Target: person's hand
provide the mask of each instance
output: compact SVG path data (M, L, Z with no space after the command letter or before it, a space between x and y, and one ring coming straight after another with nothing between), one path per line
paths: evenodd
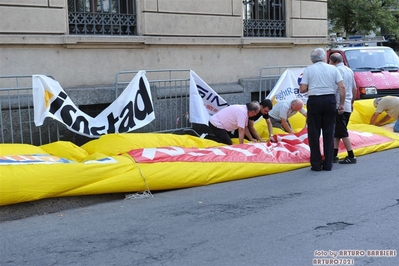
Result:
M343 114L344 112L344 106L343 105L339 105L338 112L338 114Z

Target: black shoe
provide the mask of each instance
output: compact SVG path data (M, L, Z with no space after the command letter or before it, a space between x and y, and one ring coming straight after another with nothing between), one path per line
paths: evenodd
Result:
M332 167L333 167L333 163L329 164L331 165L326 165L326 162L324 161L323 160L322 167L321 166L322 170L327 171L331 171Z
M339 157L337 156L336 155L333 159L333 163L338 163L339 161Z
M319 171L323 170L323 164L321 164L320 167L314 166L316 165L311 166L311 171Z
M311 167L311 171L320 171L323 169L321 168L315 168Z
M352 158L351 158L347 156L345 159L341 160L339 160L339 164L356 164L357 162L357 161L356 157Z

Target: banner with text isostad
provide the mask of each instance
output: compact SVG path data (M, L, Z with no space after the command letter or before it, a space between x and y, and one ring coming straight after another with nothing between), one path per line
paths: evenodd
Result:
M41 126L47 116L57 120L66 125L68 129L78 134L92 138L99 137L105 134L130 132L146 125L155 119L155 115L153 105L149 83L145 75L144 70L138 72L119 97L104 110L94 118L81 111L72 101L57 81L44 75L33 75L32 78L33 89L34 119L36 126Z

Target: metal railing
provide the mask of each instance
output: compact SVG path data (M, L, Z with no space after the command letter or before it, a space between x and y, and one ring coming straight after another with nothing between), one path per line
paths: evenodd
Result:
M290 68L304 68L307 66L305 65L289 65L287 66L276 66L264 67L260 69L259 80L259 101L263 100L270 92L274 87L282 74L286 70Z
M1 143L24 143L38 145L55 141L60 140L59 131L59 123L51 119L46 119L45 123L40 127L36 127L34 123L33 98L32 93L32 75L11 75L9 76L0 76L0 108L1 112L0 119L0 139Z
M1 111L0 122L0 139L1 143L24 143L37 145L41 145L61 140L73 141L72 133L61 123L51 118L46 118L42 126L36 127L34 123L33 97L32 90L32 75L20 75L18 76L0 76L0 107ZM143 127L134 131L139 133L160 132L165 132L179 134L185 134L200 135L193 129L193 125L189 120L190 69L167 69L165 70L146 70L146 76L149 83L155 114L155 120ZM265 98L273 88L280 77L285 70L291 68L303 68L307 66L303 65L292 65L290 66L274 66L261 68L259 76L259 101ZM115 94L115 99L119 96L138 72L139 71L120 71L115 76L114 86Z
M53 119L47 117L42 126L38 127L34 124L34 116L32 86L32 75L20 75L18 76L0 76L0 143L23 143L37 145L41 145L60 140L75 142L80 140L75 140L78 136L61 123ZM199 135L193 128L189 120L190 69L175 69L173 70L146 70L146 76L149 82L153 103L155 115L155 120L143 127L134 131L139 133L160 132L179 134L184 134ZM127 86L138 71L121 71L116 74L114 86L116 99Z
M136 4L136 0L68 0L68 8L69 34L100 35L137 35L137 27ZM243 0L243 37L286 37L286 21L285 0Z
M286 37L286 25L285 4L285 0L244 0L243 3L243 37Z
M135 0L68 0L68 8L69 30L69 34L99 35L137 35L136 6Z
M139 129L135 130L135 132L160 132L183 133L189 131L197 135L199 134L192 128L192 125L189 121L189 104L190 82L190 69L169 69L167 70L146 70L146 76L149 82L154 108L155 115L156 119L149 124ZM120 71L115 76L115 87L116 97L119 95L138 71Z

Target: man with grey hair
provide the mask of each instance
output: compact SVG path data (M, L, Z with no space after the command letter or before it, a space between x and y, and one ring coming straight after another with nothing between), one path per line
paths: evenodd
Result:
M340 94L338 106L338 112L341 113L344 111L345 89L342 77L337 68L326 63L326 54L323 48L316 48L311 53L311 60L313 64L305 68L302 79L300 83L300 92L308 94L307 109L308 140L310 149L310 162L312 171L318 171L323 170L330 171L333 165L334 143L335 117L337 102L336 98L337 86ZM324 161L320 150L320 137L321 131L323 136L323 143Z
M372 116L370 122L371 125L382 126L392 118L398 119L395 123L393 128L394 132L399 132L399 97L391 96L386 96L384 97L375 98L373 102L376 109L376 110ZM381 120L377 122L378 116L383 112L387 113L386 114Z
M260 110L260 105L256 100L245 105L231 105L222 109L210 117L209 123L209 127L214 136L209 135L205 138L229 145L232 145L232 141L231 139L232 135L231 132L238 129L239 144L243 144L245 135L249 134L247 126L248 126L248 118L254 116L258 114Z
M342 113L336 112L336 121L334 139L334 156L333 161L334 163L338 162L341 164L355 164L357 161L352 148L347 127L353 108L353 103L355 99L357 89L354 77L353 71L348 67L344 65L342 55L339 53L334 53L330 55L329 62L332 65L336 66L340 73L343 79L344 85L346 89L346 93L344 105L344 112ZM347 151L348 156L341 161L337 156L341 139ZM339 102L340 93L336 93L337 102Z

